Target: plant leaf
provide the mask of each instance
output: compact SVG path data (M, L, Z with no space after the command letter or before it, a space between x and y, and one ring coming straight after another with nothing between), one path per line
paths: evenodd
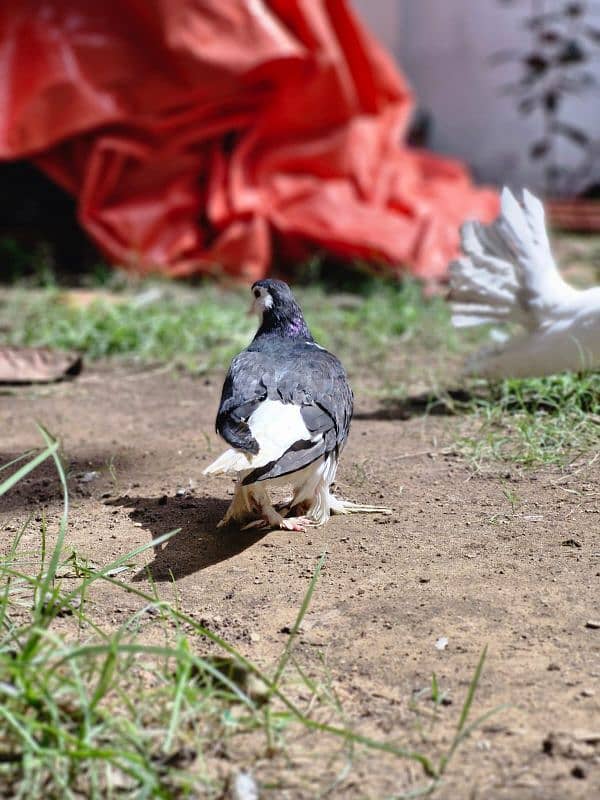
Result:
M584 33L587 37L589 39L596 44L600 45L600 29L595 28L590 26L585 26Z
M587 54L577 40L569 40L561 50L556 58L556 62L561 65L566 65L586 62L588 58Z
M540 140L534 143L530 148L529 153L530 157L535 160L540 159L545 156L548 152L550 148L550 142L547 140Z
M538 77L545 74L551 63L540 53L531 53L523 59L525 65L533 76Z
M556 132L561 134L580 147L585 148L589 145L589 138L585 131L568 124L557 120L553 125L553 130Z

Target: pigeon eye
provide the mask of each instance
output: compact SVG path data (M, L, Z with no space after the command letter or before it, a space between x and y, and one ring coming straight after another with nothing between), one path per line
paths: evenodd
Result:
M259 289L255 289L254 291L254 295L257 300L260 296L260 291Z

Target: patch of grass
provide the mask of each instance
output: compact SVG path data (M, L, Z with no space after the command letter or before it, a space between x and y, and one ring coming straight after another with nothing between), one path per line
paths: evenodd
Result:
M331 293L318 286L310 289L298 290L297 293L314 336L317 340L351 363L366 364L377 358L379 371L386 368L389 357L400 351L417 347L421 351L439 349L457 349L458 339L451 325L448 308L443 298L437 296L430 298L424 297L421 284L410 279L397 283L374 279L363 285L359 294L341 294Z
M465 406L474 413L479 424L475 433L462 436L458 441L463 451L475 466L486 460L493 459L529 466L544 464L563 464L577 455L598 446L600 438L600 373L576 374L567 373L545 378L521 380L507 380L489 387L483 392L477 394Z
M257 322L245 314L249 304L247 289L224 290L212 285L189 286L153 280L110 294L100 292L90 304L81 305L77 298L56 288L35 291L11 290L0 296L0 342L46 346L81 351L87 359L126 357L145 362L174 362L196 372L226 367L231 357L249 343ZM416 352L416 362L402 363L402 374L435 383L441 376L430 374L434 360L437 374L460 349L472 346L472 337L459 338L451 326L447 307L441 298L424 299L419 283L408 280L400 284L367 277L353 285L354 293L330 290L326 285L297 288L297 294L316 339L341 357L351 372L375 373L388 394L406 394L406 386L395 380L402 355ZM522 465L559 464L597 444L600 407L600 375L564 375L544 379L505 381L476 392L473 400L448 400L455 412L465 411L475 415L476 423L469 419L469 432L460 436L459 445L474 466L488 460L511 461Z
M11 283L22 282L32 286L45 287L53 286L56 282L52 264L52 258L48 245L42 242L26 246L13 237L0 237L0 262L2 266L1 282Z
M88 305L77 305L77 297L56 289L40 292L12 292L0 312L6 343L78 350L89 360L125 355L143 362L176 361L200 371L223 363L248 342L252 325L244 313L244 305L239 293L223 293L212 287L184 295L150 283L137 292L105 296L101 294Z
M116 579L121 567L178 532L170 532L99 569L72 555L62 558L67 536L69 497L57 443L44 431L47 448L31 459L15 459L1 470L15 470L0 483L0 497L49 457L55 461L63 489L63 511L52 549L43 523L37 568L23 562L20 545L27 528L25 523L0 566L0 791L14 798L173 798L222 796L224 780L214 762L232 771L285 750L287 736L296 728L311 732L312 756L324 745L314 737L323 737L341 746L345 755L358 749L419 763L425 780L418 792L421 796L435 793L459 744L487 715L467 725L485 656L484 651L470 684L453 739L444 751L434 757L391 742L374 740L355 731L331 697L331 692L299 667L297 671L307 703L292 698L286 676L293 659L291 654L325 560L319 561L284 650L272 671L259 667L210 630L159 597ZM113 632L93 619L91 589L100 580L142 600L142 607ZM159 639L146 636L148 625L158 626ZM334 714L343 724L322 720Z
M196 287L152 281L140 284L136 290L108 295L99 294L96 300L85 306L78 305L77 295L64 292L56 288L42 291L9 290L0 299L0 330L4 331L3 343L46 346L80 351L89 359L124 356L145 361L177 361L194 370L226 366L230 358L248 344L256 328L256 320L245 315L250 301L248 290L221 290L207 283ZM422 347L447 341L450 329L447 311L441 298L424 299L418 283L409 281L402 284L380 282L367 283L358 294L329 293L321 287L298 289L297 293L315 337L319 342L355 363L369 363L376 359L385 359L389 350L411 340L418 340Z

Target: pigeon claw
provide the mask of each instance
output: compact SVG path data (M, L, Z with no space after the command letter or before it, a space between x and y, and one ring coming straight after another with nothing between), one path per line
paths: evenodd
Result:
M241 528L242 531L250 530L279 529L292 531L305 532L307 527L316 524L307 517L297 517L285 518L278 514L269 513L262 517L248 523Z
M293 517L289 518L283 518L279 524L279 528L292 531L305 532L307 527L314 525L313 521L306 517Z
M267 521L261 518L261 519L254 520L248 523L241 528L242 532L243 531L254 529L261 529L269 527Z

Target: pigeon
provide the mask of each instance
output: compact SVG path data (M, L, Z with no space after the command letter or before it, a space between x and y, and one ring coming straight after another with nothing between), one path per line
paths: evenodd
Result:
M204 470L204 475L235 474L237 482L233 500L219 526L247 523L244 527L267 527L303 531L309 525L322 525L334 514L388 512L378 506L358 505L336 498L331 492L340 454L348 437L353 410L353 395L343 367L337 358L315 342L289 286L281 280L265 279L254 283L251 288L253 299L251 310L259 316L259 328L249 347L233 359L224 383L215 428L230 447ZM268 489L285 485L292 487L292 499L281 507L274 508Z
M450 298L453 326L462 327L491 323L517 323L524 330L499 346L484 347L467 362L467 373L491 379L537 377L565 371L590 371L600 369L600 286L579 291L563 281L555 263L546 231L544 209L540 200L525 189L521 205L506 187L501 194L501 210L498 219L490 225L473 222L465 223L461 232L463 256L450 264Z

